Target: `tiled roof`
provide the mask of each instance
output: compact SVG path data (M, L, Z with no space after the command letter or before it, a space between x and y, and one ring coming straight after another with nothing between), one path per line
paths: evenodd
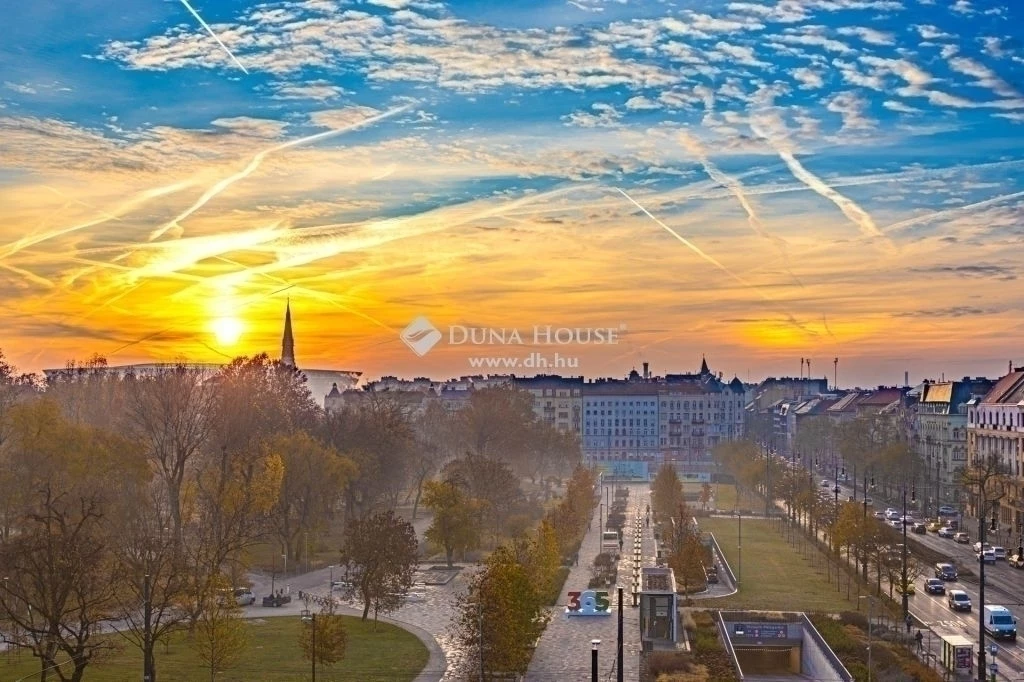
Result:
M926 384L920 400L923 403L950 403L953 393L953 382L948 383Z
M1024 369L1017 369L1001 378L989 392L984 397L981 402L985 404L992 404L996 403L1009 404L1017 404L1024 400Z
M827 412L833 413L846 411L853 408L855 404L860 400L861 394L855 392L851 392L837 401L827 409Z
M883 407L901 399L903 394L899 389L878 389L864 396L857 406L879 406Z

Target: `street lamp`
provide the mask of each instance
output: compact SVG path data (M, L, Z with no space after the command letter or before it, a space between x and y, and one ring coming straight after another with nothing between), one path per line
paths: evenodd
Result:
M311 649L311 678L312 682L316 682L316 658L317 654L316 643L316 613L311 613L308 609L302 611L301 620L304 622L310 623L312 628Z
M983 497L983 492L979 492L979 505L978 509L979 525L979 532L978 536L979 548L978 556L979 564L979 624L978 635L979 639L978 660L978 682L985 682L986 678L985 671L985 618L983 617L985 604L985 563L984 559L985 539L985 501ZM990 531L996 531L998 522L995 501L993 501Z
M334 565L329 565L330 573L329 594L333 600L333 594L334 584L333 575Z
M591 644L592 644L591 667L591 682L598 682L598 650L601 643L601 639L592 639Z
M868 642L867 646L868 660L867 669L868 667L868 674L867 681L871 682L872 676L872 609L874 598L870 595L862 595L858 598L868 600Z
M742 510L736 510L738 521L738 561L737 584L737 590L741 581L742 569Z
M907 494L906 483L903 484L903 503L902 534L903 535L901 577L902 610L904 621L908 617L909 613L907 574ZM916 503L916 486L912 486L911 493L911 501Z

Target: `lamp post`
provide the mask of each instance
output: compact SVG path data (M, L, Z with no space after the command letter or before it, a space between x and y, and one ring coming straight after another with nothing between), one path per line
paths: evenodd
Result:
M978 639L979 643L978 656L978 682L985 682L986 678L984 613L985 601L985 564L984 559L985 537L985 506L988 501L983 498L983 491L979 491L978 519L979 525L978 541L980 550L978 554L979 566L979 618ZM997 521L996 508L993 503L992 507L991 528L992 532L997 529Z
M592 644L591 663L591 682L598 682L598 650L601 643L601 639L592 639L591 644Z
M737 509L736 511L738 520L738 561L737 584L737 590L741 581L742 569L742 511Z
M769 503L771 495L770 476L770 456L767 443L764 444L766 471L765 496L765 514L766 520L769 516Z
M906 483L904 483L902 496L903 504L902 533L903 537L901 571L901 582L902 610L904 621L908 617L909 613L907 574L907 490ZM911 492L911 501L916 503L916 487L912 487Z
M330 571L329 594L333 601L333 591L334 587L333 572L334 566L333 564L329 566Z
M310 623L312 628L311 651L311 678L312 682L316 682L316 658L317 654L316 643L316 613L311 613L307 610L304 610L301 616L302 621Z
M874 598L870 595L861 595L859 599L867 599L869 604L868 611L868 641L867 645L868 661L867 665L868 671L867 681L871 682L873 665L872 667L872 609Z

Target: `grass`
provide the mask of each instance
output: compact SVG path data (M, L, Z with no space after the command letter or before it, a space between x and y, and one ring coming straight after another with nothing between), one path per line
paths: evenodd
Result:
M837 592L834 582L830 584L823 573L811 565L810 559L802 557L778 531L776 522L759 519L744 519L742 523L742 555L743 561L740 592L733 596L714 600L715 607L759 610L835 612L856 609L856 604L845 599L845 585L842 593ZM738 524L735 519L706 518L700 520L700 528L714 534L734 573L739 573Z
M374 632L372 621L364 623L357 618L345 616L348 639L344 659L333 666L318 666L317 679L326 682L350 681L371 682L400 682L414 679L426 665L429 655L425 646L411 633L386 623L378 623ZM247 621L249 633L248 647L236 667L217 676L217 682L305 682L310 678L311 664L303 656L298 643L298 632L303 626L298 617L281 616ZM155 652L159 682L201 682L210 678L209 672L195 654L185 632L174 635L167 647L160 643ZM142 657L138 649L117 637L118 650L101 663L91 663L84 674L84 682L120 682L142 678ZM0 656L0 680L16 680L28 675L26 682L39 679L40 663L27 652Z

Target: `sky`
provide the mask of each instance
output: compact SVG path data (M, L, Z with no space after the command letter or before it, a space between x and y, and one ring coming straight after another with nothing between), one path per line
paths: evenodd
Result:
M265 351L278 356L285 304L291 302L298 366L364 371L365 376L449 376L510 371L507 366L480 371L480 358L570 360L539 372L618 377L648 361L654 373L695 371L704 355L714 371L748 380L807 372L859 387L981 375L999 376L1024 357L1024 5L1011 0L519 0L515 2L407 0L80 0L5 6L6 33L0 55L0 350L24 372L100 355L115 363L181 360L212 362ZM534 338L536 328L578 330L565 345ZM433 329L441 340L428 351L413 346ZM593 330L614 331L599 344Z

